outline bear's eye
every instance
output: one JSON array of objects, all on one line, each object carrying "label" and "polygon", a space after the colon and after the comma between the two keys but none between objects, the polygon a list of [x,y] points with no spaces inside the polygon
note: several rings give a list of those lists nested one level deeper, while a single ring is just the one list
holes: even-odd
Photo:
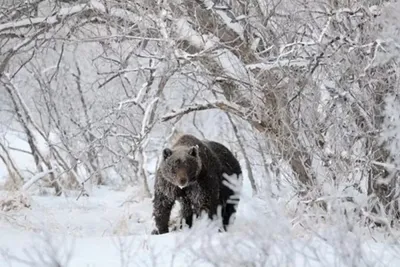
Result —
[{"label": "bear's eye", "polygon": [[176,165],[180,165],[181,164],[181,160],[180,159],[176,159]]}]

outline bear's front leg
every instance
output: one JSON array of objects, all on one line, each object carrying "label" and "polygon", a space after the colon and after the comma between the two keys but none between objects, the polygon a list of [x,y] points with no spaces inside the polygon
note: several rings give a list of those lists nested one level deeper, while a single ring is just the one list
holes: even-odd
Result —
[{"label": "bear's front leg", "polygon": [[194,205],[195,215],[196,213],[196,218],[197,218],[203,215],[203,214],[209,216],[207,217],[211,220],[215,219],[217,212],[218,203],[215,199],[206,197],[208,198],[205,198],[201,199],[197,205]]},{"label": "bear's front leg", "polygon": [[162,193],[157,191],[156,190],[153,202],[153,215],[155,220],[156,228],[151,233],[152,235],[168,233],[169,232],[168,225],[171,212],[174,202],[174,200],[169,198]]},{"label": "bear's front leg", "polygon": [[214,197],[210,199],[210,202],[208,211],[208,215],[209,219],[213,220],[216,219],[217,215],[218,207],[218,199]]},{"label": "bear's front leg", "polygon": [[181,202],[181,229],[183,226],[183,219],[189,227],[190,228],[192,227],[193,219],[193,210],[191,202],[189,198],[185,197],[183,197],[180,202]]}]

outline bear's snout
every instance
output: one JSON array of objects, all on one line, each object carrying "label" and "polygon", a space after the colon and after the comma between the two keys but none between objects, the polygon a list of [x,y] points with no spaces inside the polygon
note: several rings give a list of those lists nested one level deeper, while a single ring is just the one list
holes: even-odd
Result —
[{"label": "bear's snout", "polygon": [[186,186],[187,182],[187,179],[185,178],[181,178],[179,181],[179,185],[183,187]]},{"label": "bear's snout", "polygon": [[182,169],[177,172],[177,180],[176,180],[179,187],[182,188],[186,186],[187,186],[188,182],[187,174],[185,170]]}]

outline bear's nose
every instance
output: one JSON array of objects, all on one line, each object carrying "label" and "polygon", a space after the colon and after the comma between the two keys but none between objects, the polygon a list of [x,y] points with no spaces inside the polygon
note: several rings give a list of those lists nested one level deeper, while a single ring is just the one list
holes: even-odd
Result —
[{"label": "bear's nose", "polygon": [[185,178],[181,178],[179,182],[181,186],[185,186],[187,183],[187,179]]}]

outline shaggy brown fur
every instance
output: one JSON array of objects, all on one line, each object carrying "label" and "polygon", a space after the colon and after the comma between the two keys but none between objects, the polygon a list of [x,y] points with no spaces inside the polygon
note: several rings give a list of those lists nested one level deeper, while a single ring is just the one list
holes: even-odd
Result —
[{"label": "shaggy brown fur", "polygon": [[201,212],[206,212],[211,220],[217,213],[217,208],[220,204],[222,208],[223,225],[225,230],[230,218],[236,211],[235,205],[227,203],[228,198],[233,195],[233,191],[222,184],[223,179],[223,173],[230,175],[234,173],[241,175],[241,169],[237,160],[231,152],[226,147],[219,143],[206,140],[200,140],[192,135],[182,135],[171,148],[164,148],[162,160],[156,174],[155,186],[154,188],[155,194],[153,202],[153,215],[155,219],[156,228],[151,234],[160,234],[169,232],[168,225],[172,207],[177,199],[181,204],[181,217],[191,228],[193,220],[193,215],[199,216]]}]

